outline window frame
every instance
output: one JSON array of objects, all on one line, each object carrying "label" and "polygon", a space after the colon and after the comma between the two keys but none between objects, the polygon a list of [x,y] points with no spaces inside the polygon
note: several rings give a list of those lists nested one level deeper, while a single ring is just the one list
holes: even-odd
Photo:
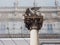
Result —
[{"label": "window frame", "polygon": [[48,44],[48,45],[51,44],[56,44],[54,45],[59,44],[60,44],[60,42],[42,42],[41,45]]}]

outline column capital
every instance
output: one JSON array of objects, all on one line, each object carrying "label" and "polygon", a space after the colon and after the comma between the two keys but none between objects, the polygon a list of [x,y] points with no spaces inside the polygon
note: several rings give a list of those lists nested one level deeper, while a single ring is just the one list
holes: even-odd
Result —
[{"label": "column capital", "polygon": [[39,15],[41,16],[35,15],[31,16],[25,16],[24,23],[25,23],[25,27],[29,30],[33,29],[40,30],[42,26],[43,22],[43,16]]}]

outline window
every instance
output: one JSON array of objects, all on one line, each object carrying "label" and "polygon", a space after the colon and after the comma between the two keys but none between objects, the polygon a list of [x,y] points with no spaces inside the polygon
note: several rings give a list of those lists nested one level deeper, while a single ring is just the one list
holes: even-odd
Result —
[{"label": "window", "polygon": [[6,25],[3,23],[1,23],[0,26],[0,34],[4,34],[6,30]]},{"label": "window", "polygon": [[55,43],[57,42],[53,43],[43,43],[40,45],[60,45],[60,43],[59,42]]},{"label": "window", "polygon": [[47,29],[48,33],[53,33],[53,25],[51,24],[47,24]]}]

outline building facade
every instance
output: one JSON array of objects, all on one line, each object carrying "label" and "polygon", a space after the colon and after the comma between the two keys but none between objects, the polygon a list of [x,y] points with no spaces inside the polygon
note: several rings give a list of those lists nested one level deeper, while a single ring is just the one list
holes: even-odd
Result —
[{"label": "building facade", "polygon": [[[18,41],[16,45],[19,45],[19,41],[21,42],[21,40],[26,41],[24,42],[27,45],[27,43],[29,43],[29,39],[28,39],[30,36],[29,35],[30,35],[30,31],[27,30],[27,28],[25,27],[25,24],[24,24],[24,16],[23,15],[24,15],[24,13],[28,7],[18,7],[16,11],[14,7],[0,7],[0,38],[7,38],[8,40],[11,40],[11,38],[16,38],[20,40],[17,40]],[[44,21],[43,26],[39,32],[39,38],[41,38],[39,40],[41,40],[41,42],[40,43],[41,45],[60,45],[60,20],[56,19],[55,17],[59,17],[60,16],[60,7],[57,9],[56,7],[41,7],[40,11],[42,15],[44,16],[44,18],[46,18],[46,20]],[[15,45],[15,42],[17,41],[14,39],[12,40],[13,41],[13,45]],[[5,44],[6,42],[3,41],[3,40],[0,39],[1,41],[3,41],[3,44]],[[23,40],[23,38],[28,38]],[[56,20],[53,20],[54,17]],[[10,42],[4,39],[5,41]],[[31,7],[29,7],[30,9]],[[9,37],[10,39],[8,39]],[[14,42],[14,40],[16,41]],[[24,45],[23,43],[22,45]],[[19,38],[22,38],[22,39]],[[49,20],[49,19],[51,19]],[[26,42],[28,42],[26,43]],[[3,45],[1,44],[1,45]],[[12,42],[11,42],[12,43]]]}]

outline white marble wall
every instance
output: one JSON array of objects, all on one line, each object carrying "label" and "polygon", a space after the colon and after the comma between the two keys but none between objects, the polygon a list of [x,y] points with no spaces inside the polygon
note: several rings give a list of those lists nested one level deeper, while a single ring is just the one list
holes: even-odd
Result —
[{"label": "white marble wall", "polygon": [[[5,22],[0,22],[0,35],[2,32],[2,34],[6,33],[5,34],[9,33],[12,34],[18,34],[22,33],[27,34],[28,33],[29,35],[29,32],[25,26],[24,22],[22,21],[23,22],[15,21],[11,22],[3,21]],[[54,22],[50,23],[46,22],[48,23],[44,22],[43,25],[43,26],[39,32],[40,33],[56,33],[60,34],[60,22]],[[54,29],[49,32],[47,25],[48,24],[52,24],[52,27]]]}]

